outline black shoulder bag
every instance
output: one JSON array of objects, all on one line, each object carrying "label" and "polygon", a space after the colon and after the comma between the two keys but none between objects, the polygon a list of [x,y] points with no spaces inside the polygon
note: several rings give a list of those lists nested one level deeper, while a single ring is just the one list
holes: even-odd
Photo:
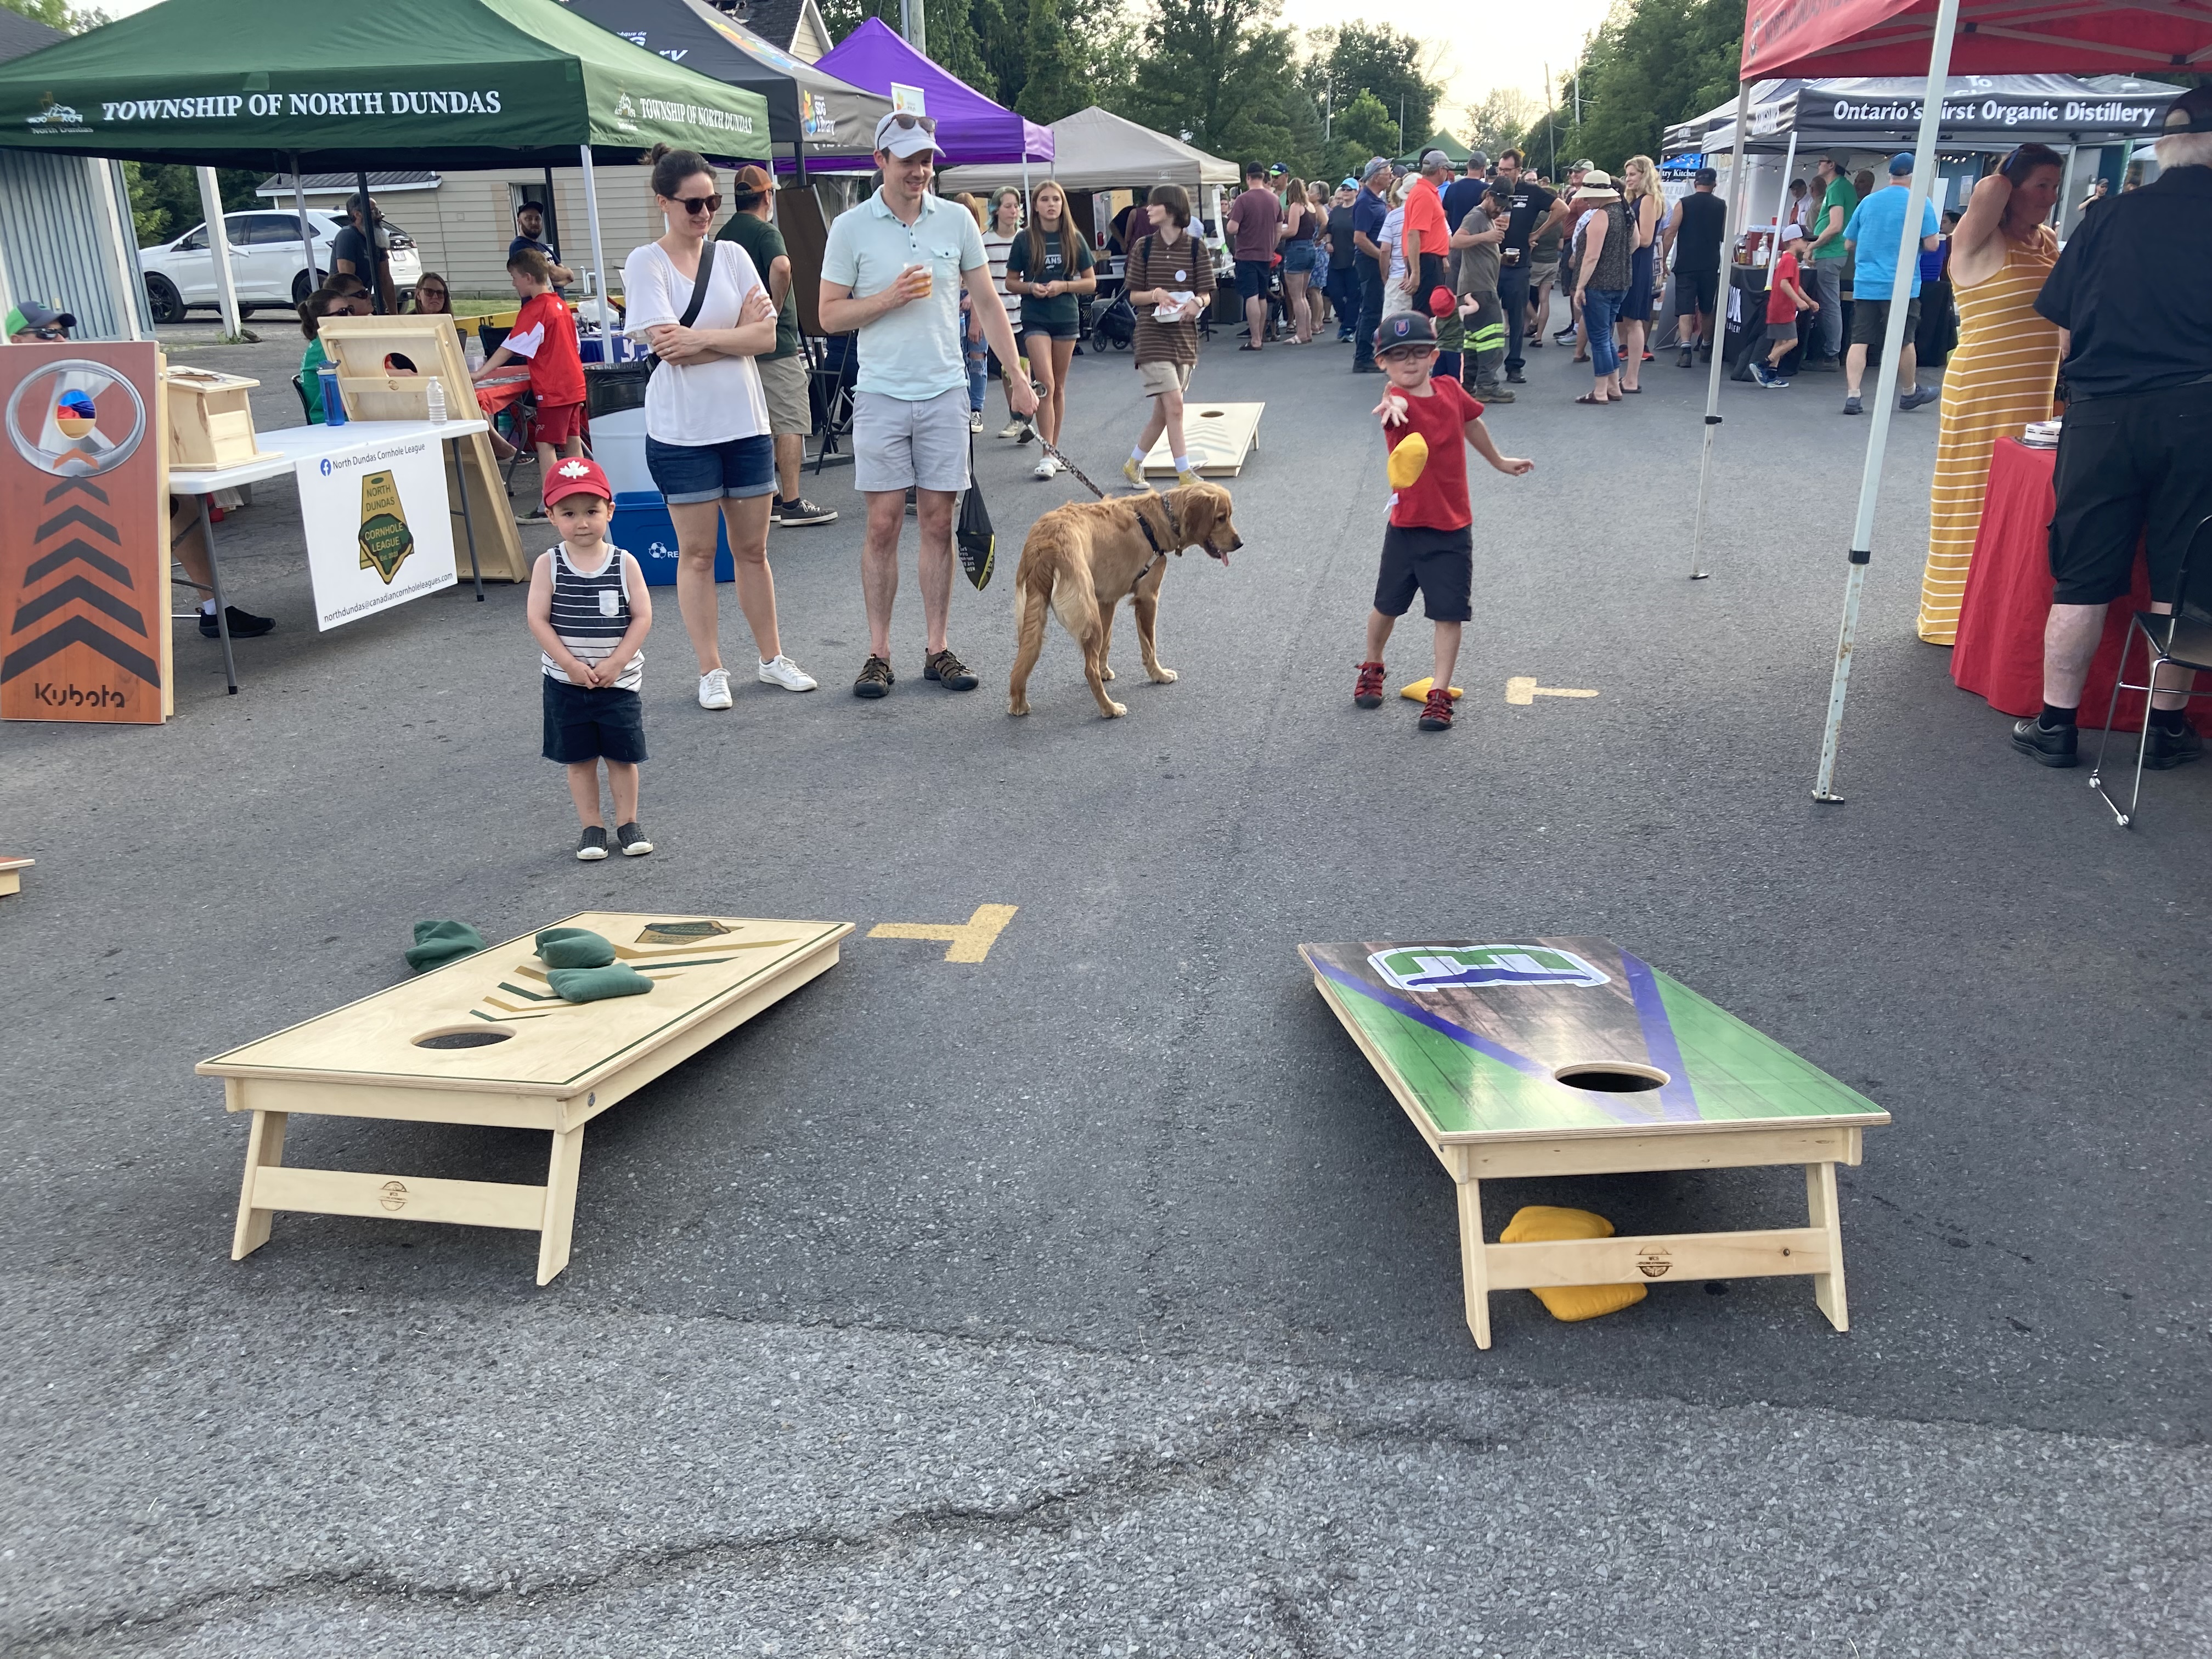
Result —
[{"label": "black shoulder bag", "polygon": [[994,572],[995,532],[975,477],[972,433],[969,438],[969,483],[963,493],[956,527],[955,539],[961,566],[974,587],[980,590],[987,586]]},{"label": "black shoulder bag", "polygon": [[[701,312],[710,285],[714,258],[715,239],[710,237],[703,241],[692,295],[678,320],[678,326],[689,328],[694,325]],[[659,367],[659,361],[656,356],[650,360],[653,368]]]}]

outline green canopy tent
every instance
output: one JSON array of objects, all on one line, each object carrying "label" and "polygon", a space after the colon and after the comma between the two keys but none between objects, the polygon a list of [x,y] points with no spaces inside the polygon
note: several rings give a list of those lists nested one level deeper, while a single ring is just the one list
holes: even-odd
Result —
[{"label": "green canopy tent", "polygon": [[[657,142],[694,149],[721,161],[768,158],[769,112],[761,94],[691,72],[570,13],[556,0],[387,0],[334,9],[285,0],[165,0],[163,3],[0,65],[0,146],[123,160],[234,167],[336,170],[581,165],[601,293],[606,280],[592,165],[594,148],[635,155]],[[311,248],[301,204],[303,253]]]},{"label": "green canopy tent", "polygon": [[1431,149],[1440,150],[1449,159],[1455,167],[1462,167],[1471,155],[1469,149],[1447,131],[1439,129],[1423,143],[1397,159],[1410,166],[1417,165],[1422,155]]}]

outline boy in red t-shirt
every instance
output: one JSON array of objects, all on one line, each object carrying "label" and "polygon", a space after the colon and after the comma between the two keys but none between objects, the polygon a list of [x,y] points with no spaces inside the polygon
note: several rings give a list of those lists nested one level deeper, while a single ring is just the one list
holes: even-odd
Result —
[{"label": "boy in red t-shirt", "polygon": [[1424,731],[1447,731],[1453,722],[1449,686],[1465,622],[1471,619],[1472,520],[1464,445],[1471,445],[1494,469],[1516,477],[1533,471],[1533,460],[1501,456],[1481,419],[1483,407],[1457,380],[1431,376],[1437,352],[1434,325],[1418,313],[1393,314],[1376,332],[1376,359],[1391,385],[1378,409],[1389,448],[1389,472],[1393,489],[1373,610],[1367,628],[1367,659],[1358,665],[1354,702],[1361,708],[1376,708],[1383,702],[1383,651],[1397,618],[1407,612],[1417,591],[1423,594],[1425,615],[1435,623],[1434,672],[1418,726]]},{"label": "boy in red t-shirt", "polygon": [[515,291],[523,302],[505,340],[472,379],[479,382],[514,361],[526,361],[536,405],[533,437],[543,477],[550,479],[558,456],[580,456],[584,422],[586,389],[574,319],[562,299],[554,292],[550,269],[540,251],[525,247],[511,254],[507,265]]},{"label": "boy in red t-shirt", "polygon": [[1754,365],[1754,377],[1761,386],[1774,389],[1786,388],[1790,383],[1778,374],[1778,365],[1798,343],[1796,324],[1800,313],[1818,311],[1820,304],[1805,291],[1795,246],[1803,239],[1801,227],[1785,223],[1780,233],[1780,252],[1771,276],[1765,321],[1772,340],[1765,362]]}]

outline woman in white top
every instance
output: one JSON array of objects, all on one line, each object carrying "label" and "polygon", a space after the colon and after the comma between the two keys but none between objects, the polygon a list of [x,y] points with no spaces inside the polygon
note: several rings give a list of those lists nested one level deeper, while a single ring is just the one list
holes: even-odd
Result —
[{"label": "woman in white top", "polygon": [[1415,309],[1413,296],[1404,285],[1408,269],[1404,254],[1405,198],[1411,175],[1395,180],[1387,196],[1390,209],[1377,241],[1385,256],[1383,317]]},{"label": "woman in white top", "polygon": [[[1020,298],[1006,289],[1006,269],[1010,248],[1022,229],[1022,194],[1015,186],[1001,186],[990,198],[990,216],[982,237],[993,281],[999,290],[1017,343],[1022,340]],[[999,434],[1001,439],[1016,438],[1027,442],[1033,434],[1030,422],[1012,416],[1010,409],[1010,422]],[[1002,386],[1007,371],[1004,364],[1000,366]]]},{"label": "woman in white top", "polygon": [[[794,691],[811,690],[817,684],[781,653],[772,576],[765,552],[775,480],[773,442],[755,358],[774,349],[776,311],[749,256],[737,243],[707,240],[721,200],[711,166],[696,153],[654,146],[652,185],[667,234],[633,251],[623,267],[628,332],[649,345],[659,362],[647,385],[647,464],[668,508],[679,545],[677,601],[702,671],[698,696],[702,708],[726,710],[733,703],[720,657],[714,568],[719,521],[726,521],[739,603],[761,653],[758,679]],[[704,297],[690,324],[684,324],[707,249],[714,258]]]}]

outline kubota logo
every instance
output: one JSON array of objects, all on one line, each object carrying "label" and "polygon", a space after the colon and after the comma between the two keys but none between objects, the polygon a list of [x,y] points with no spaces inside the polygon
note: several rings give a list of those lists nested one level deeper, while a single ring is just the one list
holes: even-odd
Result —
[{"label": "kubota logo", "polygon": [[1542,985],[1591,988],[1608,983],[1610,976],[1571,951],[1531,945],[1403,945],[1370,955],[1369,964],[1386,982],[1401,990],[1427,991],[1502,985]]}]

